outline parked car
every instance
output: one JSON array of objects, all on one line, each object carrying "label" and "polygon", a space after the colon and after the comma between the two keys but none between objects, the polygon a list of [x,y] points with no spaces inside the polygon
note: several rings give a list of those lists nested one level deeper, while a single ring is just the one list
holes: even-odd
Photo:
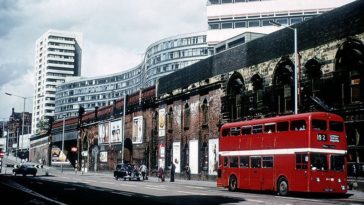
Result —
[{"label": "parked car", "polygon": [[119,163],[121,164],[117,164],[116,169],[114,171],[114,177],[117,181],[120,178],[124,178],[124,176],[129,175],[132,170],[132,166],[131,164],[127,164]]},{"label": "parked car", "polygon": [[18,174],[20,174],[24,176],[29,175],[31,175],[36,176],[37,172],[37,167],[36,169],[33,165],[29,164],[24,164],[20,165],[20,167],[14,168],[12,171],[13,175],[16,176]]},{"label": "parked car", "polygon": [[140,174],[139,168],[133,165],[131,165],[129,171],[127,172],[128,174],[123,177],[123,178],[125,182],[128,178],[129,181],[134,180],[140,181],[142,177],[141,172]]}]

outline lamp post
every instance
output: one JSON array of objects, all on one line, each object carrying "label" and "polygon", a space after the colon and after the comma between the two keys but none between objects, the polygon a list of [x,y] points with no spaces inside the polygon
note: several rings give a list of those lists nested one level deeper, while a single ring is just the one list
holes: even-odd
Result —
[{"label": "lamp post", "polygon": [[[25,107],[26,99],[31,98],[33,97],[26,97],[13,94],[5,92],[5,94],[9,96],[13,96],[18,97],[23,99],[23,106],[22,121],[22,133],[21,133],[23,138],[24,138],[24,123]],[[18,142],[19,144],[19,139],[17,139],[17,148],[18,150],[19,145]],[[23,148],[23,143],[22,143],[21,143],[21,147]],[[16,157],[17,155],[17,150],[16,151]],[[22,142],[24,141],[22,139]]]},{"label": "lamp post", "polygon": [[124,90],[123,97],[123,115],[122,130],[122,147],[121,160],[123,164],[124,162],[124,149],[125,143],[124,145],[125,141],[124,139],[125,135],[125,120],[126,104],[126,94]]},{"label": "lamp post", "polygon": [[[294,55],[295,63],[294,61],[295,66],[294,73],[294,114],[297,114],[298,112],[298,96],[297,92],[298,88],[297,89],[298,82],[297,78],[298,62],[297,42],[297,28],[293,28],[289,26],[285,26],[283,27],[288,28],[294,31]],[[279,23],[274,21],[269,21],[269,23],[275,26],[281,27],[283,25]]]},{"label": "lamp post", "polygon": [[[63,115],[63,122],[62,137],[62,149],[61,154],[64,154],[64,140],[65,126],[65,115]],[[61,171],[63,174],[63,162],[61,162]]]}]

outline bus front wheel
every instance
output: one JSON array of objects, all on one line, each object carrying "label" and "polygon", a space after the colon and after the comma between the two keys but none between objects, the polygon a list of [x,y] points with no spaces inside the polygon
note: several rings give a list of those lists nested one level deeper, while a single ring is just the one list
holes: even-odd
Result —
[{"label": "bus front wheel", "polygon": [[285,196],[288,194],[288,184],[287,180],[283,177],[281,178],[280,178],[277,185],[278,185],[277,189],[278,193],[278,195]]},{"label": "bus front wheel", "polygon": [[237,189],[237,178],[235,176],[231,176],[229,179],[229,191],[236,191]]}]

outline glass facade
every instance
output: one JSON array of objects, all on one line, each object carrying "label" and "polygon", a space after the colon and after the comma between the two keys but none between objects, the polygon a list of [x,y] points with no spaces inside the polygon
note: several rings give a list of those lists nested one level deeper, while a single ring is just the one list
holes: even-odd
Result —
[{"label": "glass facade", "polygon": [[190,65],[209,56],[209,53],[206,41],[206,35],[203,31],[202,33],[196,33],[181,35],[160,40],[148,47],[143,62],[139,65],[126,71],[106,76],[102,76],[94,78],[81,78],[69,81],[57,86],[55,92],[55,119],[61,119],[64,115],[68,117],[77,116],[80,105],[85,108],[85,111],[90,111],[97,107],[107,106],[112,104],[113,100],[122,98],[123,94],[132,94],[143,88],[146,88],[155,85],[156,80],[161,77],[182,68]]}]

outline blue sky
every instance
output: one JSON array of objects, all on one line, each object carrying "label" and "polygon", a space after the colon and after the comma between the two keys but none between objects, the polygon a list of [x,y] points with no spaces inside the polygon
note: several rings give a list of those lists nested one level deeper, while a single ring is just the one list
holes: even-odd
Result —
[{"label": "blue sky", "polygon": [[[82,76],[99,76],[118,72],[135,66],[141,62],[146,48],[151,44],[164,38],[180,34],[203,31],[207,29],[206,10],[206,0],[93,0],[0,0],[0,100],[0,119],[9,117],[14,106],[16,112],[23,112],[23,99],[8,96],[3,93],[7,92],[26,97],[33,95],[33,70],[35,50],[35,41],[49,29],[63,30],[81,32],[83,36]],[[32,98],[26,100],[26,112],[32,112]]]}]

